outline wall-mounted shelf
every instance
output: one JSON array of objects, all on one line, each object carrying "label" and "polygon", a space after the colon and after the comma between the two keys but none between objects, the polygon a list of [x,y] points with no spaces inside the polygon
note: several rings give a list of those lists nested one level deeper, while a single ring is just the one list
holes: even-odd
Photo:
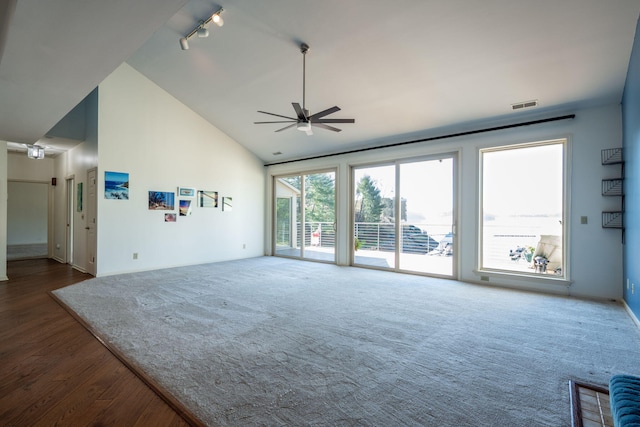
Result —
[{"label": "wall-mounted shelf", "polygon": [[622,229],[622,239],[624,244],[624,212],[625,208],[624,189],[624,160],[622,148],[601,149],[601,159],[602,165],[621,165],[620,178],[602,179],[602,196],[610,197],[612,196],[621,197],[621,209],[618,211],[602,211],[602,227],[607,228]]},{"label": "wall-mounted shelf", "polygon": [[602,212],[602,228],[609,228],[622,229],[624,225],[623,222],[623,211],[611,211],[607,212]]},{"label": "wall-mounted shelf", "polygon": [[602,196],[624,196],[623,185],[623,179],[619,178],[614,179],[606,179],[602,180]]}]

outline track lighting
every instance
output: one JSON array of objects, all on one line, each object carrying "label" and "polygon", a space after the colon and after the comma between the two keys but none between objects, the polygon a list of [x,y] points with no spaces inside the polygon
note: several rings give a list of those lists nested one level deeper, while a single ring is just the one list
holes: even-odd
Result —
[{"label": "track lighting", "polygon": [[45,155],[45,148],[37,145],[27,145],[27,156],[32,159],[43,159]]},{"label": "track lighting", "polygon": [[197,31],[197,36],[201,38],[205,38],[209,36],[209,32],[205,27],[201,26]]},{"label": "track lighting", "polygon": [[209,36],[209,30],[205,27],[211,22],[215,22],[213,23],[220,27],[225,23],[220,15],[224,10],[221,8],[209,16],[206,20],[200,21],[198,25],[189,33],[183,37],[179,39],[181,50],[189,50],[189,45],[188,41],[192,36],[196,35],[201,38],[205,38]]}]

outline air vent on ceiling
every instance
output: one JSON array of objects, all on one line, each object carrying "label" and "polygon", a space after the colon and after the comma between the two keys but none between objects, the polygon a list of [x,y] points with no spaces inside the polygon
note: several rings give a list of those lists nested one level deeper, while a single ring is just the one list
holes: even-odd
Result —
[{"label": "air vent on ceiling", "polygon": [[532,100],[530,101],[526,101],[513,104],[512,103],[512,108],[513,110],[517,110],[527,108],[535,107],[539,104],[537,100]]},{"label": "air vent on ceiling", "polygon": [[277,152],[272,153],[272,155],[277,156],[277,155],[281,155],[283,153],[279,151]]}]

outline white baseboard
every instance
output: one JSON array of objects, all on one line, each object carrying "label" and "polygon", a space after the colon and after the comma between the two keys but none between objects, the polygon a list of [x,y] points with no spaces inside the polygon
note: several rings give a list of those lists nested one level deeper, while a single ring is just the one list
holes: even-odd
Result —
[{"label": "white baseboard", "polygon": [[637,327],[640,328],[640,321],[636,316],[635,314],[630,308],[624,300],[625,299],[622,299],[622,303],[626,310],[629,315],[634,322]]},{"label": "white baseboard", "polygon": [[63,263],[64,265],[65,261],[63,259],[57,256],[54,256],[52,259],[60,263]]},{"label": "white baseboard", "polygon": [[86,273],[86,270],[83,268],[79,266],[74,264],[73,266],[72,264],[72,268],[80,272],[85,273]]}]

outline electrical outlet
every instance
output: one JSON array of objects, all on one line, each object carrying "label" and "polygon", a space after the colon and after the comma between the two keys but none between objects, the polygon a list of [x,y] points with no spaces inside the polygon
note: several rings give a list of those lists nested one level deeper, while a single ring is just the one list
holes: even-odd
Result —
[{"label": "electrical outlet", "polygon": [[138,253],[133,253],[133,259],[136,260],[138,259]]}]

